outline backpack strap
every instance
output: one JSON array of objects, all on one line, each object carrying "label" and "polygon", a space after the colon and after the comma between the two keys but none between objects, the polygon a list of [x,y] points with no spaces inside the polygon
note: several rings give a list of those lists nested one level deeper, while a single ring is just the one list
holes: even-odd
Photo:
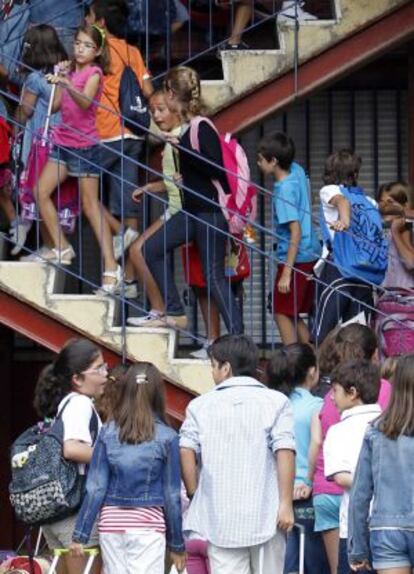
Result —
[{"label": "backpack strap", "polygon": [[190,143],[193,150],[200,153],[199,129],[199,127],[202,122],[206,122],[218,135],[217,129],[213,122],[208,118],[203,116],[195,116],[190,122]]}]

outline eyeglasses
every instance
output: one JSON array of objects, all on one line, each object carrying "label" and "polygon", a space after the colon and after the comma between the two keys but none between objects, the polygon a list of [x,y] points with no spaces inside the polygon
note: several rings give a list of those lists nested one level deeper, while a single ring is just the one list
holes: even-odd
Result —
[{"label": "eyeglasses", "polygon": [[96,50],[97,48],[93,43],[89,42],[85,42],[78,40],[77,39],[74,43],[75,48],[78,48],[83,47],[87,50]]},{"label": "eyeglasses", "polygon": [[106,363],[102,363],[104,364],[97,366],[99,367],[92,368],[82,371],[82,373],[80,374],[95,373],[103,376],[107,374],[108,370],[108,364]]}]

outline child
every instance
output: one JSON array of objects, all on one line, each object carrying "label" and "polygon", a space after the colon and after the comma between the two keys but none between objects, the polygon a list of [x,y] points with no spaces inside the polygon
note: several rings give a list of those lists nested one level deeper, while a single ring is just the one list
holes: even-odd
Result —
[{"label": "child", "polygon": [[[133,244],[130,249],[130,256],[138,277],[143,285],[145,294],[149,298],[150,310],[147,316],[128,319],[128,323],[135,326],[146,326],[147,322],[164,314],[165,304],[157,284],[149,271],[144,258],[143,252],[145,241],[157,231],[180,210],[182,206],[180,190],[172,180],[176,170],[173,156],[174,152],[171,144],[167,142],[162,153],[162,171],[166,179],[151,182],[133,192],[133,199],[137,202],[141,201],[147,191],[152,194],[167,193],[168,205],[162,202],[163,212],[161,217],[152,223]],[[159,129],[173,137],[178,137],[182,129],[181,120],[178,113],[170,110],[167,105],[166,96],[163,90],[158,90],[151,96],[150,106],[153,119]]]},{"label": "child", "polygon": [[[310,434],[312,417],[320,411],[322,404],[322,399],[311,394],[318,381],[319,376],[316,357],[310,345],[295,343],[282,348],[275,351],[267,365],[267,380],[268,386],[283,393],[289,397],[293,411],[296,446],[296,465],[294,495],[295,522],[302,524],[305,528],[306,541],[305,562],[305,569],[308,574],[327,574],[329,570],[320,534],[314,532],[314,517],[311,494],[312,490],[312,484],[308,479],[308,454],[311,436]],[[285,566],[284,573],[289,574],[299,570],[299,537],[296,530],[288,535]]]},{"label": "child", "polygon": [[184,567],[185,559],[181,523],[180,474],[178,436],[166,423],[165,404],[162,376],[154,366],[145,361],[131,366],[118,382],[121,390],[114,404],[110,421],[105,424],[98,439],[88,474],[85,497],[78,516],[71,547],[72,555],[82,555],[84,544],[88,542],[93,524],[99,513],[99,524],[100,542],[106,574],[117,574],[121,572],[133,572],[137,574],[164,574],[165,544],[169,549],[172,561],[180,572]]},{"label": "child", "polygon": [[392,183],[381,185],[378,196],[379,207],[385,222],[390,225],[390,232],[388,235],[390,240],[387,272],[381,287],[402,290],[406,289],[411,291],[414,287],[414,244],[413,237],[412,222],[407,222],[406,217],[414,217],[414,210],[410,209],[408,201],[409,193],[409,186],[401,182],[392,182]]},{"label": "child", "polygon": [[[108,220],[111,230],[115,235],[113,239],[115,259],[120,259],[123,251],[128,249],[131,244],[138,236],[137,230],[139,210],[132,198],[132,192],[138,186],[139,171],[138,164],[144,148],[144,135],[135,135],[123,125],[120,115],[119,94],[121,79],[126,66],[130,66],[139,82],[143,94],[147,99],[151,96],[153,89],[150,74],[145,65],[140,51],[136,46],[128,44],[125,39],[129,12],[128,3],[124,0],[93,0],[90,5],[89,13],[86,19],[89,24],[95,24],[104,30],[111,62],[110,73],[103,78],[103,91],[96,118],[96,124],[100,139],[106,144],[101,150],[101,164],[104,169],[104,188],[108,195],[110,216]],[[128,299],[138,295],[132,263],[127,259],[125,270],[125,295]]]},{"label": "child", "polygon": [[414,518],[412,508],[414,478],[412,466],[414,455],[414,415],[413,411],[414,397],[414,355],[406,355],[399,359],[395,375],[393,391],[388,409],[374,422],[369,425],[365,435],[353,481],[349,505],[349,531],[348,556],[353,572],[372,566],[380,574],[411,574],[414,567],[414,559],[412,551],[414,543]]},{"label": "child", "polygon": [[349,361],[338,365],[331,374],[331,378],[334,402],[341,415],[341,420],[329,428],[323,448],[324,452],[325,476],[344,489],[340,510],[340,539],[338,563],[338,574],[346,574],[350,572],[347,559],[348,517],[349,491],[352,485],[353,478],[366,428],[370,422],[379,416],[381,409],[377,403],[380,386],[380,374],[378,366],[371,362],[364,359]]},{"label": "child", "polygon": [[357,315],[362,309],[367,317],[373,304],[372,293],[372,284],[379,284],[383,281],[387,264],[387,247],[376,202],[367,196],[357,184],[361,161],[351,150],[343,149],[328,157],[325,164],[324,185],[320,190],[321,210],[321,227],[324,238],[324,248],[322,256],[315,269],[315,273],[320,277],[317,290],[318,301],[313,330],[313,340],[321,343],[327,335],[341,321],[345,322]]},{"label": "child", "polygon": [[[53,73],[55,65],[67,59],[67,54],[59,39],[55,29],[51,26],[44,24],[39,24],[28,29],[24,38],[24,48],[22,58],[22,68],[21,72],[25,78],[17,111],[17,119],[19,123],[25,125],[21,160],[24,168],[28,168],[27,161],[33,141],[42,132],[45,125],[52,88],[46,79],[44,74]],[[45,244],[38,252],[23,256],[22,261],[33,261],[40,260],[53,246],[42,224],[42,234]],[[50,119],[51,128],[60,121],[60,113],[53,113]],[[35,172],[41,172],[39,167]]]},{"label": "child", "polygon": [[[249,572],[265,574],[280,574],[283,570],[286,531],[293,527],[292,497],[294,469],[294,451],[293,418],[288,399],[279,392],[268,389],[255,378],[258,359],[258,349],[251,339],[242,335],[224,335],[214,342],[209,351],[216,388],[194,399],[189,405],[180,433],[181,458],[184,483],[191,502],[185,524],[185,532],[194,533],[208,541],[208,552],[211,574]],[[198,474],[197,460],[200,456],[202,466]]]},{"label": "child", "polygon": [[320,246],[311,219],[311,205],[307,180],[303,169],[294,161],[295,147],[292,139],[282,133],[272,133],[261,140],[258,150],[258,166],[264,174],[273,175],[275,179],[273,194],[273,209],[277,246],[276,255],[278,263],[274,287],[273,308],[283,344],[298,342],[309,343],[309,331],[300,314],[305,313],[309,314],[313,306],[314,284],[312,280],[313,268],[320,253]]},{"label": "child", "polygon": [[[179,114],[181,123],[186,123],[186,128],[181,135],[178,162],[180,173],[175,175],[182,184],[183,211],[179,212],[145,242],[145,257],[148,267],[162,294],[166,305],[165,315],[148,322],[145,326],[152,327],[166,325],[182,329],[186,328],[187,320],[173,276],[172,261],[171,255],[176,247],[194,240],[199,251],[205,276],[213,298],[230,333],[241,333],[244,329],[236,300],[228,286],[225,276],[225,262],[226,238],[228,234],[228,224],[218,201],[218,193],[213,181],[217,177],[225,193],[230,192],[226,175],[223,169],[223,160],[219,138],[215,129],[206,121],[202,121],[198,127],[200,153],[195,155],[191,145],[191,122],[204,113],[204,107],[201,95],[200,77],[196,71],[186,66],[179,66],[168,71],[165,77],[164,85],[168,107]],[[205,158],[213,163],[206,163]]]},{"label": "child", "polygon": [[108,56],[105,40],[105,32],[96,26],[82,26],[76,33],[74,45],[74,62],[60,62],[58,75],[47,75],[47,80],[58,85],[55,101],[55,109],[61,109],[62,123],[54,129],[54,147],[47,163],[41,174],[38,186],[38,200],[40,213],[54,246],[44,257],[46,261],[66,265],[70,264],[75,254],[59,226],[56,210],[51,200],[51,195],[56,187],[70,175],[78,178],[83,210],[89,221],[102,250],[105,268],[101,293],[106,294],[115,293],[121,280],[121,270],[114,258],[111,232],[98,197],[99,190],[100,160],[98,142],[99,138],[95,127],[96,115],[96,102],[99,101],[102,90],[102,74],[108,71]]},{"label": "child", "polygon": [[[100,420],[92,401],[102,396],[106,382],[107,368],[100,350],[96,345],[85,339],[73,339],[66,344],[52,363],[41,372],[35,391],[34,408],[42,418],[51,418],[61,411],[64,430],[63,456],[67,459],[79,463],[79,474],[86,475],[86,465],[91,462],[93,446],[101,425]],[[77,512],[67,518],[55,522],[42,525],[42,531],[50,550],[69,547],[76,520]],[[64,561],[66,574],[77,574],[84,569],[84,560],[66,554]],[[98,533],[95,526],[87,547],[98,546]],[[99,574],[101,569],[100,559],[94,561],[93,574]]]}]

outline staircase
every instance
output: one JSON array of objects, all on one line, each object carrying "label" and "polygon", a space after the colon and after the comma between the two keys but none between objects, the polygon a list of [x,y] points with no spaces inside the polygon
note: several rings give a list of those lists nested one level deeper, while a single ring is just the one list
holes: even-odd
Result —
[{"label": "staircase", "polygon": [[[243,96],[248,95],[257,88],[285,74],[293,69],[295,52],[295,21],[284,21],[276,23],[280,48],[276,50],[262,50],[228,51],[222,52],[223,80],[206,80],[202,82],[204,100],[215,114],[224,108],[229,108]],[[333,0],[335,7],[335,20],[312,20],[300,22],[298,37],[298,64],[300,65],[341,42],[407,3],[411,0]],[[294,84],[290,88],[294,93]]]}]

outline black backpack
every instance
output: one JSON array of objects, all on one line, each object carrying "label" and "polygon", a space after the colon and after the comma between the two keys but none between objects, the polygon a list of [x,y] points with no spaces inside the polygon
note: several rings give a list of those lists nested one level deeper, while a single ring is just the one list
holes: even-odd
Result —
[{"label": "black backpack", "polygon": [[[17,518],[27,525],[34,526],[57,521],[73,514],[81,504],[84,490],[85,476],[80,475],[78,469],[78,463],[67,460],[63,457],[63,442],[64,430],[61,418],[64,410],[72,398],[69,398],[51,424],[38,423],[25,431],[14,441],[11,450],[11,465],[12,479],[9,486],[10,500]],[[89,425],[93,442],[95,442],[98,429],[98,418],[94,410]]]},{"label": "black backpack", "polygon": [[124,126],[137,136],[146,136],[149,128],[151,119],[147,101],[144,95],[136,75],[128,62],[125,67],[121,77],[119,92],[119,103],[120,111],[124,119]]}]

